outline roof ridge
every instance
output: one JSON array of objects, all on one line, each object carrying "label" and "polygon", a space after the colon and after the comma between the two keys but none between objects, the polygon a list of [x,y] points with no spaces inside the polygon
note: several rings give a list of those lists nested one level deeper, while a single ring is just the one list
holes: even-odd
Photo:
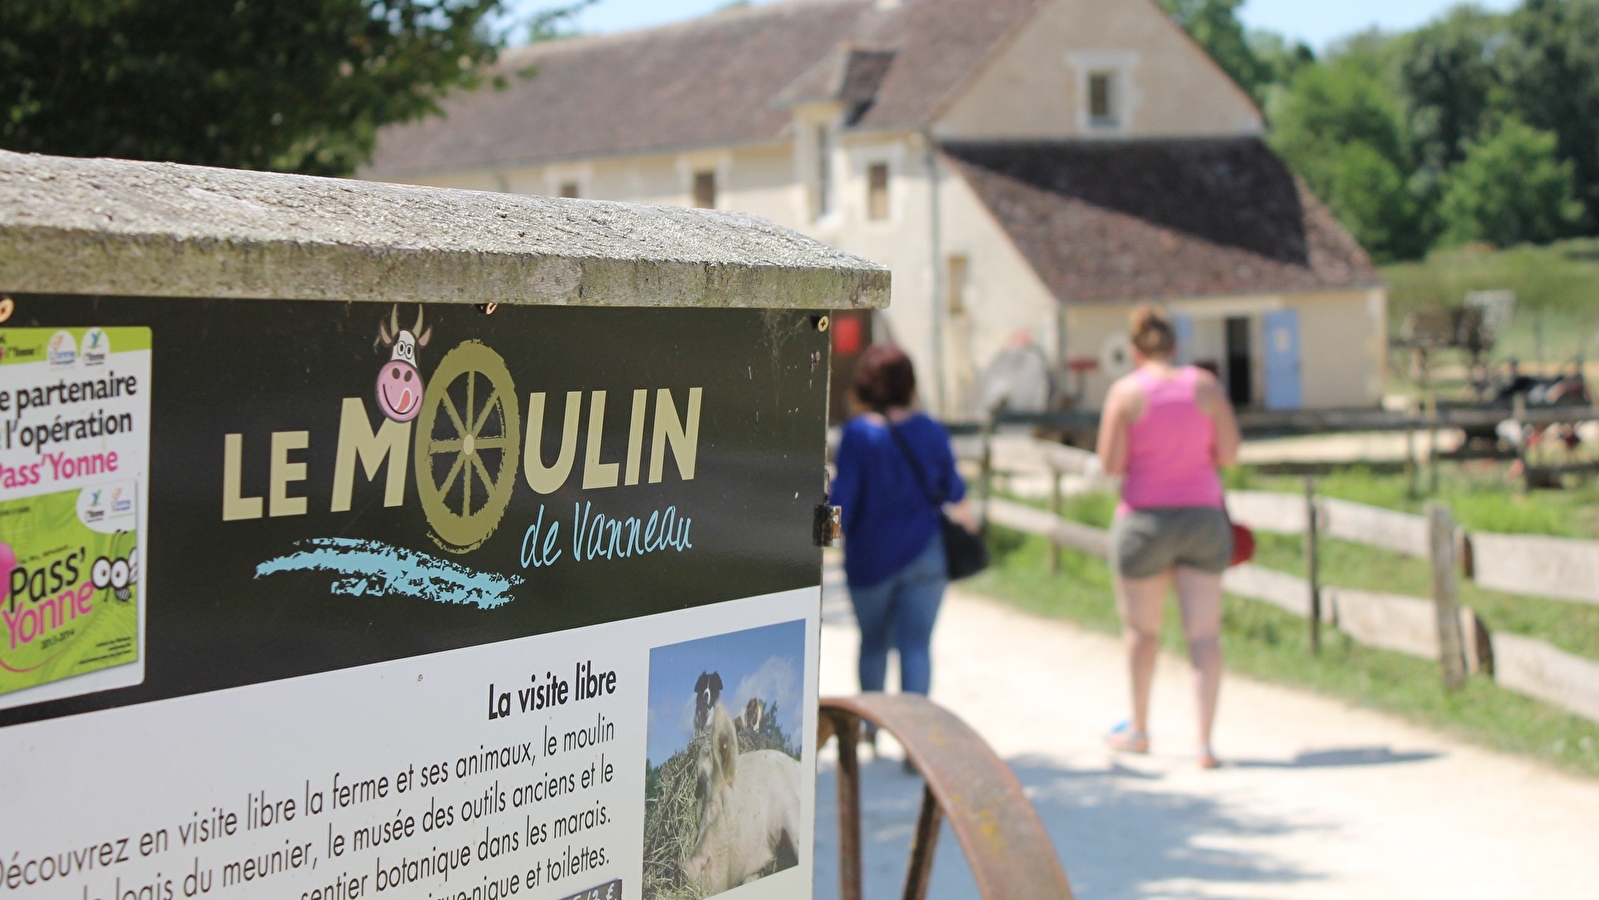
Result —
[{"label": "roof ridge", "polygon": [[566,49],[582,49],[614,43],[655,38],[667,33],[693,30],[732,22],[756,16],[789,13],[797,7],[831,5],[843,6],[852,5],[870,8],[877,0],[774,0],[769,2],[723,8],[685,19],[616,31],[574,35],[555,39],[531,42],[502,52],[499,59],[500,64],[508,64],[513,56],[521,58],[537,56]]}]

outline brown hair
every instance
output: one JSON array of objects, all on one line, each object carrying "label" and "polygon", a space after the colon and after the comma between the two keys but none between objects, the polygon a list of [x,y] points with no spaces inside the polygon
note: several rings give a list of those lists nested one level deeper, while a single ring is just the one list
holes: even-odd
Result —
[{"label": "brown hair", "polygon": [[1131,315],[1129,337],[1134,347],[1146,357],[1169,357],[1175,352],[1177,343],[1175,330],[1159,308],[1150,304],[1143,304],[1134,309]]},{"label": "brown hair", "polygon": [[903,350],[892,344],[875,344],[868,348],[859,359],[854,375],[853,391],[862,404],[872,410],[880,413],[889,408],[909,406],[916,390],[916,378],[912,362]]}]

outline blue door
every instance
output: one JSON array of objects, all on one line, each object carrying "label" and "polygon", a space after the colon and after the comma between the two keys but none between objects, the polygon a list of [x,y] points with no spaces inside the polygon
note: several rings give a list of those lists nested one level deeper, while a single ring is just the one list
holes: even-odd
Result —
[{"label": "blue door", "polygon": [[1180,365],[1187,365],[1192,362],[1193,334],[1194,330],[1192,317],[1185,314],[1173,314],[1170,319],[1176,338],[1176,362]]},{"label": "blue door", "polygon": [[1266,313],[1263,318],[1265,353],[1264,381],[1265,385],[1265,404],[1268,409],[1278,410],[1299,409],[1302,405],[1301,372],[1301,350],[1298,310],[1286,309]]}]

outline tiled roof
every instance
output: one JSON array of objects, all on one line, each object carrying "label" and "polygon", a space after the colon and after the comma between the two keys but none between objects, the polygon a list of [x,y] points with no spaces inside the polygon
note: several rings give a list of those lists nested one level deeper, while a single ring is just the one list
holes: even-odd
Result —
[{"label": "tiled roof", "polygon": [[1314,290],[1381,284],[1381,280],[1366,253],[1272,151],[1256,138],[951,144],[942,148],[1055,296],[1065,303],[1118,301]]},{"label": "tiled roof", "polygon": [[[506,55],[500,66],[507,73],[534,67],[536,75],[498,91],[488,88],[451,97],[442,104],[446,116],[384,129],[364,177],[387,178],[411,173],[767,142],[784,139],[793,115],[782,99],[803,77],[819,70],[837,72],[837,90],[851,94],[839,98],[861,106],[854,128],[919,127],[930,122],[938,109],[1043,0],[789,0],[729,11],[675,25],[620,34],[545,42]],[[877,88],[867,106],[856,96],[864,85]]]}]

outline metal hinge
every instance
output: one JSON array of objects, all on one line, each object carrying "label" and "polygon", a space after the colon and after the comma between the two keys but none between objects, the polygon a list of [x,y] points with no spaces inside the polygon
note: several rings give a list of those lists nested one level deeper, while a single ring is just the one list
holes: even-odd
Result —
[{"label": "metal hinge", "polygon": [[813,540],[817,547],[833,547],[838,545],[842,537],[841,507],[824,503],[816,506],[814,510],[813,531]]}]

